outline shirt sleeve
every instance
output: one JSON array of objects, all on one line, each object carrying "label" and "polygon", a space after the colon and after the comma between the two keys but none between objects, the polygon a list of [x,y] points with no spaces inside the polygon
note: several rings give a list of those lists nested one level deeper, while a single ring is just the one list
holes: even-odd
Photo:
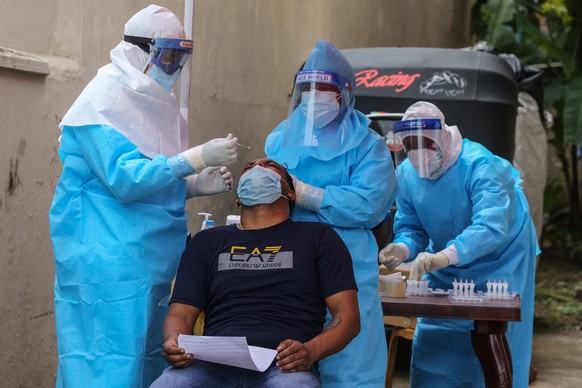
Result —
[{"label": "shirt sleeve", "polygon": [[204,247],[208,248],[204,241],[200,238],[199,234],[195,234],[192,238],[185,249],[180,261],[170,303],[180,303],[194,306],[203,310],[207,299],[208,279],[208,262],[201,253],[205,251]]},{"label": "shirt sleeve", "polygon": [[91,126],[77,127],[73,128],[73,132],[84,158],[94,173],[120,202],[132,202],[163,191],[177,184],[178,180],[168,165],[166,155],[156,155],[152,160],[139,152],[138,148],[123,135],[110,126],[104,125],[89,125]]}]

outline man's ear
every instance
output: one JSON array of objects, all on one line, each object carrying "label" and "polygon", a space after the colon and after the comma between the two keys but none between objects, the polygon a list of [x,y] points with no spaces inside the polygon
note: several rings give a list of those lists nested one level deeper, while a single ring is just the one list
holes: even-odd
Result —
[{"label": "man's ear", "polygon": [[287,196],[290,201],[295,202],[296,200],[296,193],[293,191],[289,191],[286,196]]},{"label": "man's ear", "polygon": [[238,207],[242,206],[241,205],[240,199],[237,197],[235,200],[235,205]]}]

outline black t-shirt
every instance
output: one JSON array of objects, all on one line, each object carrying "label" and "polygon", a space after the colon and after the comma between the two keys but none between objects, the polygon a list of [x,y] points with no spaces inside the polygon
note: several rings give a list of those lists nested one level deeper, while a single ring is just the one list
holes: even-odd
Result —
[{"label": "black t-shirt", "polygon": [[199,232],[189,242],[181,259],[171,301],[195,306],[205,311],[204,335],[215,336],[246,336],[248,344],[275,349],[282,341],[288,338],[305,342],[321,333],[325,321],[326,307],[324,299],[344,290],[357,289],[349,251],[337,233],[329,226],[314,222],[296,222],[289,220],[271,227],[257,230],[240,230],[234,225],[217,227]]}]

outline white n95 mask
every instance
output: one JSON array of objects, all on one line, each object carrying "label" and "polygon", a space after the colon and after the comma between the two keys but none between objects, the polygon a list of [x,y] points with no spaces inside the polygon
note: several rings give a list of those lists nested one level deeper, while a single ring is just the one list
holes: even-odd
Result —
[{"label": "white n95 mask", "polygon": [[407,156],[413,166],[418,173],[421,178],[430,178],[433,173],[438,170],[441,164],[442,160],[442,154],[434,150],[420,149],[422,150],[410,150],[407,154]]},{"label": "white n95 mask", "polygon": [[301,109],[307,117],[312,117],[315,128],[321,129],[332,121],[339,114],[340,106],[337,100],[337,92],[327,91],[312,90],[310,91],[302,92],[301,101]]},{"label": "white n95 mask", "polygon": [[270,204],[274,202],[279,198],[283,196],[281,189],[281,176],[276,172],[268,168],[257,165],[241,176],[237,190],[238,197],[241,203],[246,206],[252,206],[260,204]]}]

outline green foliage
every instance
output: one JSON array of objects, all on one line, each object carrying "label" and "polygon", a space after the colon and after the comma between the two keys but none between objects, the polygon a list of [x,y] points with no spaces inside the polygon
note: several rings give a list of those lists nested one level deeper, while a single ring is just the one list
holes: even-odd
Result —
[{"label": "green foliage", "polygon": [[578,263],[561,256],[561,251],[548,251],[543,252],[536,276],[536,289],[534,319],[534,325],[539,328],[552,328],[576,330],[580,330],[582,321],[582,305],[576,296],[576,288],[582,286],[582,281],[578,280],[582,277],[582,266]]},{"label": "green foliage", "polygon": [[580,183],[573,145],[582,143],[582,0],[487,0],[478,2],[480,19],[475,22],[475,40],[485,39],[495,46],[499,52],[515,54],[524,65],[540,64],[545,65],[544,108],[553,113],[554,121],[550,142],[555,148],[560,165],[562,183],[549,182],[545,194],[545,209],[549,216],[544,225],[544,233],[547,241],[553,240],[551,245],[571,249],[574,253],[582,251],[582,215],[578,190]]},{"label": "green foliage", "polygon": [[533,64],[546,63],[551,69],[556,62],[560,64],[559,68],[553,70],[552,77],[548,79],[548,87],[555,83],[559,85],[560,95],[552,95],[552,101],[546,100],[546,107],[563,98],[564,102],[562,110],[556,111],[557,120],[564,120],[564,141],[570,144],[582,144],[582,73],[581,69],[582,45],[582,1],[578,0],[489,0],[480,7],[481,21],[478,25],[476,33],[478,38],[490,42],[501,52],[516,54],[524,64]]},{"label": "green foliage", "polygon": [[488,41],[498,48],[514,46],[515,42],[515,37],[513,29],[508,25],[514,20],[515,14],[515,5],[513,0],[503,1],[505,0],[490,0],[481,8],[482,16],[487,26],[484,40]]},{"label": "green foliage", "polygon": [[569,81],[566,87],[565,96],[565,100],[563,112],[563,120],[565,127],[565,140],[570,143],[582,144],[582,73],[576,73]]}]

